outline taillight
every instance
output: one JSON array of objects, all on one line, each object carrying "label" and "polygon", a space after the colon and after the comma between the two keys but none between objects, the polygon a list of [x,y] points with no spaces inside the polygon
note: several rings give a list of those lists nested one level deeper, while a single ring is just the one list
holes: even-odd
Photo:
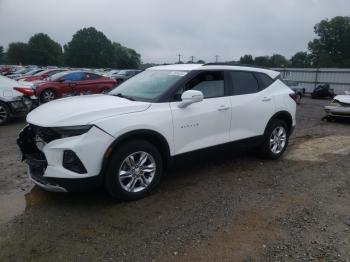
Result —
[{"label": "taillight", "polygon": [[19,92],[27,96],[33,96],[35,93],[33,89],[31,88],[19,87],[15,87],[14,89]]},{"label": "taillight", "polygon": [[288,95],[295,101],[296,103],[297,101],[297,95],[294,93],[292,93]]}]

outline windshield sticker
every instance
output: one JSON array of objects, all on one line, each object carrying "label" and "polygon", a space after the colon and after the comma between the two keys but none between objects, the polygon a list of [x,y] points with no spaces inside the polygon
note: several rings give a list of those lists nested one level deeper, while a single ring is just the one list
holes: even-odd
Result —
[{"label": "windshield sticker", "polygon": [[179,71],[173,71],[169,73],[169,75],[180,76],[184,76],[189,72]]}]

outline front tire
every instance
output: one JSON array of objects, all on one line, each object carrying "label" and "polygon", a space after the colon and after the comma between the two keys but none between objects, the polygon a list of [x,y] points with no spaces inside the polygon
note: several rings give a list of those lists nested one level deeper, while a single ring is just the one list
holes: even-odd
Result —
[{"label": "front tire", "polygon": [[10,117],[10,111],[8,107],[5,103],[0,102],[0,126],[7,123],[9,121]]},{"label": "front tire", "polygon": [[142,198],[149,194],[151,190],[155,188],[159,182],[163,172],[163,162],[160,153],[154,145],[144,140],[136,140],[123,143],[112,155],[109,161],[106,172],[105,185],[108,192],[111,196],[117,199],[128,200],[134,200]]},{"label": "front tire", "polygon": [[289,130],[287,124],[283,121],[279,119],[275,119],[270,122],[270,123],[267,128],[264,135],[264,139],[263,143],[261,147],[261,156],[268,159],[277,159],[283,154],[287,147],[289,139]]}]

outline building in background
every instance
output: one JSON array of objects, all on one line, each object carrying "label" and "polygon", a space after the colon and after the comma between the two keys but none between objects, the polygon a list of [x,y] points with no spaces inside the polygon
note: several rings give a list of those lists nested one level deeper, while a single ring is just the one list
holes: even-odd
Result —
[{"label": "building in background", "polygon": [[274,68],[274,70],[281,72],[281,78],[288,80],[292,80],[300,83],[305,88],[307,93],[311,93],[315,87],[319,85],[328,83],[334,90],[336,94],[344,94],[345,91],[350,91],[350,69],[346,69],[324,68],[320,69],[314,68]]}]

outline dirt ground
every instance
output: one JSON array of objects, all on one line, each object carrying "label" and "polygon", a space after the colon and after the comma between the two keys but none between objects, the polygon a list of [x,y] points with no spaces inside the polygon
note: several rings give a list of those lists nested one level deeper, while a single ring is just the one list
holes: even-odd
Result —
[{"label": "dirt ground", "polygon": [[228,152],[183,159],[169,171],[156,192],[146,199],[132,202],[120,202],[110,199],[103,191],[75,194],[57,194],[45,192],[31,185],[27,178],[25,165],[20,162],[20,156],[15,143],[17,134],[24,125],[24,121],[17,121],[0,128],[0,261],[221,261],[350,261],[350,228],[345,222],[350,216],[350,122],[322,122],[323,106],[329,102],[304,98],[298,109],[297,119],[298,125],[284,157],[277,161],[265,161],[250,153],[232,154]]}]

